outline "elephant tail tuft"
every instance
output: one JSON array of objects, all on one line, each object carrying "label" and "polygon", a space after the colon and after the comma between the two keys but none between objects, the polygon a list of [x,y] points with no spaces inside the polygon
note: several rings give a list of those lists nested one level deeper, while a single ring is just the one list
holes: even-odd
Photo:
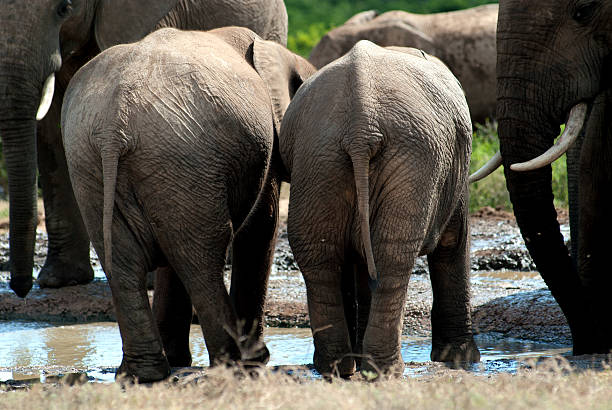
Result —
[{"label": "elephant tail tuft", "polygon": [[108,279],[110,279],[112,274],[112,233],[113,211],[115,203],[115,197],[118,163],[120,155],[120,150],[110,145],[101,149],[101,153],[103,176],[104,197],[103,202],[103,230],[104,252],[104,269]]},{"label": "elephant tail tuft", "polygon": [[352,161],[357,195],[357,199],[359,211],[361,237],[372,287],[375,288],[377,281],[377,273],[372,249],[369,216],[370,218],[369,203],[369,156],[366,150],[362,152],[349,152]]}]

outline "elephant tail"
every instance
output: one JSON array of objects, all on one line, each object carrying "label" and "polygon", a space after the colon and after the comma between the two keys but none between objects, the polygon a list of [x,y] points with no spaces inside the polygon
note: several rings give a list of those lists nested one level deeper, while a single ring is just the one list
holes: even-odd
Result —
[{"label": "elephant tail", "polygon": [[117,171],[120,154],[119,150],[112,146],[106,146],[101,151],[103,178],[104,195],[103,202],[103,230],[104,252],[104,267],[106,275],[110,279],[112,272],[112,230],[113,212],[115,201],[115,196],[117,176]]},{"label": "elephant tail", "polygon": [[377,279],[377,273],[373,253],[371,241],[369,217],[370,216],[369,205],[369,157],[367,152],[358,153],[354,152],[349,152],[352,161],[356,188],[360,222],[360,227],[362,242],[366,258],[369,275],[372,282],[376,285]]}]

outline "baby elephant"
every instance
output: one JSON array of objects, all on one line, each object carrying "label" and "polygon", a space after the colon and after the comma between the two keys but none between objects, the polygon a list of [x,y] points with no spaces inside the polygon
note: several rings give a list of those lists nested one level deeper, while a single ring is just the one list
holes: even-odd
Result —
[{"label": "baby elephant", "polygon": [[[91,239],[109,280],[123,343],[123,360],[118,372],[137,377],[142,382],[159,380],[168,376],[171,366],[188,364],[175,361],[175,357],[191,360],[186,342],[176,346],[189,330],[189,319],[181,329],[172,326],[172,312],[161,312],[161,336],[150,309],[145,286],[145,273],[161,266],[181,280],[156,291],[168,298],[164,306],[171,311],[177,304],[187,308],[190,319],[192,301],[199,318],[212,364],[222,359],[267,361],[268,353],[263,344],[242,345],[238,320],[244,320],[258,340],[261,336],[263,307],[276,230],[279,188],[269,166],[279,123],[292,95],[314,69],[308,62],[275,43],[262,40],[248,29],[232,27],[205,32],[183,32],[173,29],[161,29],[137,43],[113,47],[99,55],[76,74],[66,93],[62,113],[63,139],[74,192]],[[222,277],[229,241],[233,240],[232,297],[227,293]]]},{"label": "baby elephant", "polygon": [[363,39],[344,56],[320,70],[301,87],[285,114],[279,139],[282,160],[291,180],[288,226],[289,241],[306,283],[309,313],[315,345],[314,362],[316,369],[323,374],[352,375],[355,370],[355,357],[362,357],[361,369],[380,373],[401,374],[404,367],[400,352],[400,340],[407,287],[415,259],[419,255],[427,254],[434,297],[432,312],[433,345],[431,359],[437,361],[478,361],[480,356],[471,331],[467,211],[468,201],[468,169],[471,151],[471,126],[468,108],[459,82],[439,60],[419,50],[404,48],[383,48]]}]

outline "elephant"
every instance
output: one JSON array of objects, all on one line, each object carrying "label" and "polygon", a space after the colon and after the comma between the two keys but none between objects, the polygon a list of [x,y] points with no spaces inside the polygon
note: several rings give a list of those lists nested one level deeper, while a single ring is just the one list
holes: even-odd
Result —
[{"label": "elephant", "polygon": [[480,122],[495,116],[496,94],[496,30],[498,7],[496,3],[463,10],[450,12],[420,15],[401,11],[390,11],[380,15],[372,10],[363,12],[354,16],[343,25],[328,32],[313,49],[309,58],[310,62],[319,68],[343,55],[359,40],[369,40],[381,46],[401,46],[418,48],[441,59],[460,81],[464,89],[473,121]]},{"label": "elephant", "polygon": [[[75,74],[66,92],[62,112],[62,132],[71,184],[88,233],[109,281],[123,344],[123,362],[116,373],[136,377],[141,383],[167,378],[171,366],[189,365],[191,360],[187,340],[193,303],[199,319],[212,365],[225,360],[267,361],[268,351],[260,340],[263,331],[262,320],[268,276],[272,260],[278,216],[279,185],[270,164],[280,121],[292,95],[305,79],[315,71],[311,64],[276,42],[263,40],[247,28],[228,27],[205,32],[162,28],[136,43],[115,46],[98,55]],[[165,285],[155,287],[166,304],[155,304],[155,320],[145,290],[145,273],[158,267],[181,279],[166,281],[167,275],[156,275]],[[230,295],[223,284],[223,270],[231,241],[233,261]]]},{"label": "elephant", "polygon": [[[612,219],[606,207],[611,199],[608,187],[612,182],[612,148],[612,6],[610,2],[594,0],[529,2],[520,0],[501,0],[500,4],[497,46],[498,109],[500,152],[487,171],[502,163],[516,219],[527,247],[540,273],[566,317],[572,334],[574,354],[609,353],[612,349],[612,303],[609,297],[612,286],[612,277],[608,257],[607,238],[612,228]],[[551,162],[566,152],[567,158],[571,243],[571,255],[564,243],[556,217],[551,186]],[[559,132],[559,125],[565,122],[566,126],[562,136],[552,145]]]},{"label": "elephant", "polygon": [[229,25],[247,26],[265,38],[285,44],[287,35],[287,15],[283,0],[254,0],[246,3],[236,0],[33,0],[4,2],[0,15],[0,36],[3,40],[0,46],[0,132],[8,174],[10,197],[10,257],[11,287],[19,297],[25,297],[32,286],[33,258],[37,220],[36,204],[37,168],[40,175],[46,218],[46,228],[49,240],[47,258],[38,276],[39,287],[59,287],[90,282],[94,277],[89,260],[89,240],[71,189],[59,129],[61,106],[65,88],[76,71],[100,51],[116,44],[136,41],[154,29],[173,26],[184,29],[209,29]]},{"label": "elephant", "polygon": [[369,359],[361,361],[361,369],[389,375],[402,374],[404,367],[399,350],[404,306],[410,272],[418,255],[427,254],[434,296],[432,312],[432,361],[478,361],[480,357],[471,331],[467,210],[468,206],[468,178],[472,130],[467,103],[459,82],[441,61],[419,50],[397,47],[386,49],[362,39],[345,55],[322,68],[301,86],[287,109],[281,127],[279,142],[282,172],[291,184],[288,221],[288,239],[306,284],[308,308],[315,347],[314,366],[321,374],[348,377],[356,370],[355,355]]}]

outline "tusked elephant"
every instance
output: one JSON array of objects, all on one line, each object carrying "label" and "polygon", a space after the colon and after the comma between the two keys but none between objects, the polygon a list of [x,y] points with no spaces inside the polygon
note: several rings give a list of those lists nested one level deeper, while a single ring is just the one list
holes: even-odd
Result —
[{"label": "tusked elephant", "polygon": [[346,378],[355,372],[355,357],[363,357],[361,368],[379,373],[402,374],[404,367],[400,352],[400,341],[406,293],[411,270],[417,256],[427,254],[434,297],[432,312],[433,343],[431,358],[436,361],[478,361],[480,356],[471,331],[467,210],[469,161],[471,153],[471,125],[467,103],[459,82],[439,60],[419,50],[403,48],[385,49],[362,39],[345,55],[324,67],[303,84],[287,109],[281,128],[279,144],[284,173],[289,177],[291,185],[288,221],[289,242],[306,283],[309,315],[315,344],[314,365],[324,375],[337,374]]},{"label": "tusked elephant", "polygon": [[[172,366],[189,366],[191,359],[187,342],[193,302],[213,365],[223,360],[266,361],[269,353],[261,341],[263,308],[276,235],[279,187],[273,170],[268,171],[279,123],[293,93],[315,70],[311,64],[275,42],[265,41],[246,28],[228,27],[205,32],[160,29],[134,44],[114,46],[98,55],[75,75],[66,92],[62,112],[62,131],[71,183],[88,232],[108,278],[122,338],[124,358],[117,374],[125,373],[143,382],[164,379]],[[165,292],[153,318],[145,287],[145,273],[159,266],[169,271],[179,279],[155,288]],[[233,247],[232,285],[229,296],[223,283],[223,270],[230,241]]]},{"label": "tusked elephant", "polygon": [[[499,132],[501,156],[497,163],[503,162],[507,185],[517,221],[528,249],[547,285],[567,318],[572,333],[574,354],[609,353],[612,349],[612,298],[612,270],[610,266],[608,238],[612,229],[612,217],[607,206],[612,199],[612,57],[612,2],[596,0],[568,0],[531,2],[524,0],[501,0],[500,5],[497,46],[498,108]],[[567,152],[572,258],[565,246],[556,217],[551,186],[551,162],[565,153],[570,146]],[[560,125],[566,122],[565,132],[553,146]]]},{"label": "tusked elephant", "polygon": [[33,256],[37,221],[36,200],[38,168],[43,194],[49,243],[46,261],[38,277],[40,287],[58,287],[89,282],[94,277],[89,262],[89,241],[70,186],[59,129],[61,106],[64,90],[75,72],[100,51],[115,44],[136,41],[156,28],[172,26],[184,29],[209,29],[229,25],[237,25],[249,27],[266,39],[287,42],[287,15],[283,0],[256,0],[245,2],[230,0],[30,0],[3,2],[0,12],[0,132],[8,174],[10,197],[10,255],[11,287],[18,296],[25,297],[32,286]]},{"label": "tusked elephant", "polygon": [[343,55],[359,40],[369,40],[381,46],[401,46],[418,48],[441,59],[451,70],[463,86],[473,121],[480,122],[495,115],[496,85],[495,69],[496,65],[496,30],[498,7],[497,3],[458,11],[422,15],[399,11],[390,11],[380,15],[372,10],[360,13],[354,16],[343,25],[328,32],[313,49],[309,58],[310,62],[319,68]]}]

